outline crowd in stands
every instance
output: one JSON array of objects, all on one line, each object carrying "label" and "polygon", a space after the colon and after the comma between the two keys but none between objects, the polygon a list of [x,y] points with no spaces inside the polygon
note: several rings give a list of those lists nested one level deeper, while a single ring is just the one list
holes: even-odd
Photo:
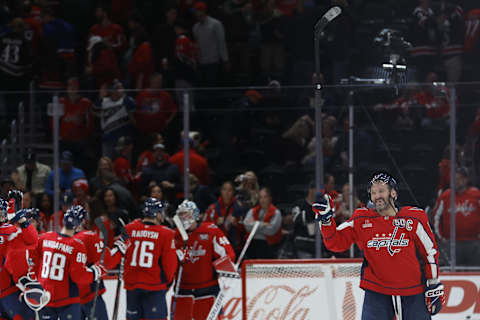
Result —
[{"label": "crowd in stands", "polygon": [[[406,163],[421,195],[421,204],[433,206],[436,197],[445,191],[448,162],[439,160],[447,142],[448,114],[452,97],[449,87],[431,83],[478,80],[479,30],[471,27],[480,20],[478,5],[473,1],[438,0],[403,1],[401,5],[385,4],[383,15],[373,16],[372,4],[361,0],[308,0],[80,1],[2,0],[0,10],[0,83],[4,91],[28,90],[32,79],[39,94],[37,100],[48,135],[53,124],[45,109],[53,92],[60,92],[64,113],[60,119],[60,182],[62,207],[80,202],[92,217],[100,216],[136,218],[144,199],[151,196],[170,202],[171,213],[183,197],[184,151],[181,113],[184,102],[183,90],[201,87],[245,87],[241,90],[219,91],[190,91],[193,131],[189,133],[190,194],[207,220],[217,223],[227,235],[238,253],[253,222],[261,218],[265,222],[253,241],[250,257],[314,257],[314,229],[310,207],[316,192],[312,180],[316,151],[312,83],[339,84],[341,79],[381,66],[384,52],[370,49],[373,37],[383,28],[397,28],[410,44],[403,56],[414,76],[407,80],[429,83],[367,98],[371,114],[358,116],[354,140],[358,180],[366,180],[361,174],[388,161],[381,152],[378,134],[373,132],[372,121],[378,124],[378,130],[387,132],[389,144],[399,163]],[[338,223],[349,218],[348,198],[351,191],[347,184],[348,118],[343,107],[345,94],[331,90],[324,93],[323,149],[326,174],[325,189],[336,202]],[[45,229],[52,225],[53,172],[49,166],[36,160],[36,150],[30,150],[25,156],[25,162],[2,183],[0,193],[5,194],[13,187],[20,188],[45,215]],[[330,5],[340,5],[344,13],[328,28],[322,41],[322,75],[314,75],[312,25]],[[460,143],[478,136],[478,119],[472,123],[476,110],[471,109],[459,117]],[[4,122],[13,119],[24,94],[1,94],[0,113]],[[458,90],[454,99],[458,104],[475,102],[475,92]],[[408,151],[413,142],[419,143],[416,151],[424,154],[413,166]],[[307,88],[293,92],[283,89],[289,85],[303,85]],[[364,206],[364,194],[355,196],[355,207]],[[431,172],[419,179],[418,171],[426,168]],[[438,180],[443,186],[436,195],[434,188]],[[430,169],[440,163],[440,175]],[[269,89],[252,89],[248,86],[263,86]]]}]

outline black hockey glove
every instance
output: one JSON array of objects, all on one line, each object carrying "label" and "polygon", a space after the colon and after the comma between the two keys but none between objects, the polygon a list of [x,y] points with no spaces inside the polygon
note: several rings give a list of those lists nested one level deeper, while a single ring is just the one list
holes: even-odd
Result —
[{"label": "black hockey glove", "polygon": [[426,289],[425,294],[426,305],[429,312],[432,315],[439,313],[445,301],[444,292],[444,287],[442,283],[437,279],[433,280],[428,280]]},{"label": "black hockey glove", "polygon": [[331,223],[331,219],[334,213],[333,201],[329,195],[327,194],[323,194],[325,195],[319,197],[318,201],[312,204],[312,209],[316,216],[316,220],[319,221],[324,225],[328,225]]}]

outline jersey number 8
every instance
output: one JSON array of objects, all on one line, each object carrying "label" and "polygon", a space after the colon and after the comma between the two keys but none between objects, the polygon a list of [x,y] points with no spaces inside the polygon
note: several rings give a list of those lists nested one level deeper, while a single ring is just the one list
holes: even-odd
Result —
[{"label": "jersey number 8", "polygon": [[44,278],[49,278],[53,280],[62,281],[64,276],[64,270],[66,262],[66,258],[65,255],[58,253],[51,254],[53,253],[49,251],[45,251],[43,255],[43,260],[42,264],[41,277]]},{"label": "jersey number 8", "polygon": [[[131,264],[132,268],[137,266],[137,255],[138,257],[138,266],[145,268],[151,268],[153,264],[153,252],[155,244],[150,241],[143,241],[135,240],[134,243],[134,250],[132,255]],[[140,252],[138,255],[138,250]]]}]

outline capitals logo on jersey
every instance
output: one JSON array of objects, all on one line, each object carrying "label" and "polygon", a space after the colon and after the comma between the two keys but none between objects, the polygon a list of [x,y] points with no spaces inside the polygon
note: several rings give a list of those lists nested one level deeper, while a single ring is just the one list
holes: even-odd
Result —
[{"label": "capitals logo on jersey", "polygon": [[409,244],[409,239],[405,239],[405,233],[401,231],[399,235],[399,230],[403,231],[403,229],[410,231],[412,230],[413,220],[411,219],[406,219],[401,218],[397,219],[393,219],[393,223],[394,229],[392,233],[384,234],[376,234],[375,237],[367,242],[367,248],[374,248],[378,251],[381,248],[387,248],[389,255],[393,256],[401,250],[399,247],[407,247]]},{"label": "capitals logo on jersey", "polygon": [[200,259],[200,257],[204,256],[206,253],[206,251],[201,244],[199,246],[198,241],[195,241],[192,247],[187,251],[188,259],[192,263],[194,263]]}]

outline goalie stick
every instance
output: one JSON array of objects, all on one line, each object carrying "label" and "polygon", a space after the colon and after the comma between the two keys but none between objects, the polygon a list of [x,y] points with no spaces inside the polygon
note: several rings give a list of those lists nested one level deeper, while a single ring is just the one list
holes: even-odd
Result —
[{"label": "goalie stick", "polygon": [[[176,304],[177,297],[179,292],[181,279],[183,271],[183,264],[181,264],[179,268],[178,274],[175,283],[175,287],[172,306],[171,311],[171,315],[170,319],[173,320]],[[188,235],[178,215],[173,216],[173,221],[177,228],[184,242],[184,249],[187,245],[188,239]]]},{"label": "goalie stick", "polygon": [[[100,264],[103,264],[105,255],[106,245],[107,244],[105,244],[108,239],[108,231],[103,222],[103,220],[101,217],[97,217],[94,221],[95,225],[99,228],[100,232],[102,235],[104,240],[103,243],[104,243],[100,259]],[[98,297],[98,293],[100,285],[101,279],[97,279],[96,281],[95,290],[95,294],[92,307],[90,313],[90,320],[94,320],[95,318],[95,313],[96,305]]]},{"label": "goalie stick", "polygon": [[[216,298],[214,303],[211,308],[206,320],[216,320],[223,306],[223,303],[226,297],[226,293],[225,290],[220,290],[220,291]],[[260,221],[256,221],[253,227],[239,256],[235,265],[234,264],[235,271],[237,271],[250,244],[258,228]]]}]

